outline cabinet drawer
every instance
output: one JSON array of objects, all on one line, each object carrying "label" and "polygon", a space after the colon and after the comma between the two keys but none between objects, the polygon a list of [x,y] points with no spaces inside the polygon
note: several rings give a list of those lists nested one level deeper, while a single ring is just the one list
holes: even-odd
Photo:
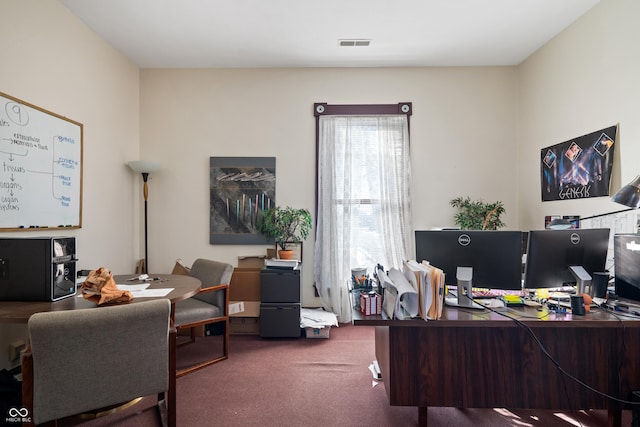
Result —
[{"label": "cabinet drawer", "polygon": [[300,304],[261,304],[260,309],[260,322],[259,324],[261,337],[300,337],[301,333],[300,324]]},{"label": "cabinet drawer", "polygon": [[264,303],[300,303],[300,270],[280,270],[268,271],[262,270],[261,275],[260,300]]}]

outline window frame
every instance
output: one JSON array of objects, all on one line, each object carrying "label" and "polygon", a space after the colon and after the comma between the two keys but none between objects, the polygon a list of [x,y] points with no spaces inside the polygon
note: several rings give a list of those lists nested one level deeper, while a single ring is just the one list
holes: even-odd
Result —
[{"label": "window frame", "polygon": [[331,104],[319,102],[314,104],[315,130],[316,155],[315,164],[315,213],[314,218],[317,225],[318,203],[319,167],[319,121],[321,116],[328,116],[332,115],[337,116],[370,115],[401,115],[403,114],[407,116],[407,124],[409,136],[411,131],[410,120],[412,113],[412,102],[400,102],[396,104]]}]

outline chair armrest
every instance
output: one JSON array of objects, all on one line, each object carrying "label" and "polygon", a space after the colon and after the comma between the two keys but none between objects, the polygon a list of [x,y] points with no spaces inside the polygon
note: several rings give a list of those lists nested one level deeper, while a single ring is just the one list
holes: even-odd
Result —
[{"label": "chair armrest", "polygon": [[197,293],[202,293],[206,292],[222,290],[228,290],[229,286],[229,284],[220,284],[218,285],[217,285],[205,288],[203,288]]}]

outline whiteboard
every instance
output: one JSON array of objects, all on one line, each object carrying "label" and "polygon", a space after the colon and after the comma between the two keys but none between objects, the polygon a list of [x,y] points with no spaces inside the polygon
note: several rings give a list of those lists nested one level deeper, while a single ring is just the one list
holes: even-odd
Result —
[{"label": "whiteboard", "polygon": [[81,228],[83,125],[79,123],[0,92],[0,231],[27,230],[39,230],[43,228]]}]

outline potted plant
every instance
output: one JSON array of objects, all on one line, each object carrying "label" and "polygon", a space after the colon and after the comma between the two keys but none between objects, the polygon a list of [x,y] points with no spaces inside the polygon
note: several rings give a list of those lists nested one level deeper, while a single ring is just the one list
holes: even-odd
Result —
[{"label": "potted plant", "polygon": [[300,243],[307,238],[312,226],[311,213],[306,209],[296,209],[289,207],[282,207],[276,206],[264,211],[262,220],[259,226],[259,231],[266,236],[274,239],[280,249],[278,252],[281,259],[291,259],[293,251],[287,249],[287,243]]},{"label": "potted plant", "polygon": [[493,203],[485,203],[481,200],[471,200],[470,197],[463,198],[458,196],[450,201],[450,205],[461,210],[454,217],[455,224],[462,229],[471,230],[496,230],[505,226],[500,217],[505,211],[502,201],[497,201]]}]

